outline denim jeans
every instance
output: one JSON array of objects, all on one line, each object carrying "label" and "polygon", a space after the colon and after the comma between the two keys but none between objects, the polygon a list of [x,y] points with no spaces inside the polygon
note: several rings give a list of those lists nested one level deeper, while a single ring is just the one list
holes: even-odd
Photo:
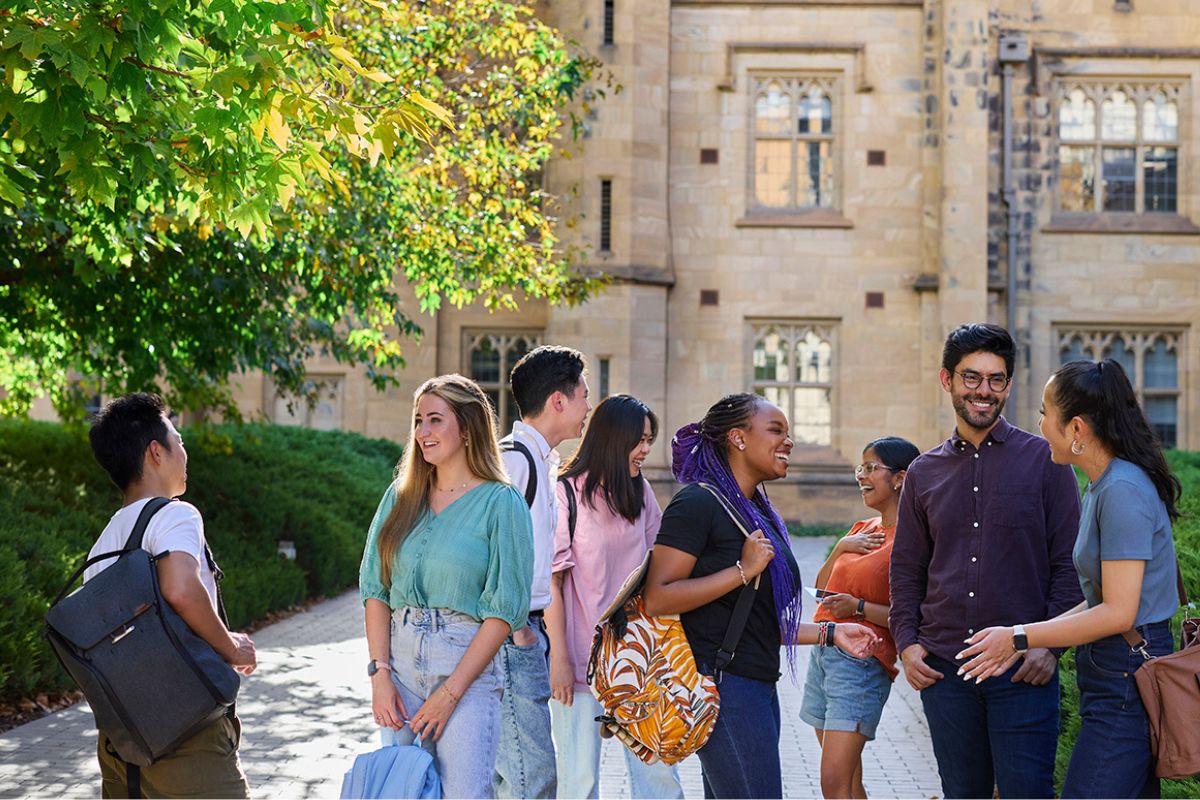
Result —
[{"label": "denim jeans", "polygon": [[958,664],[930,655],[925,662],[945,676],[921,692],[945,798],[992,798],[994,784],[1001,798],[1054,798],[1053,776],[1059,725],[1059,685],[1057,667],[1051,680],[1042,686],[1010,681],[1022,662],[1018,662],[1004,674],[987,679],[980,684],[958,678]]},{"label": "denim jeans", "polygon": [[[556,795],[560,798],[585,798],[595,800],[599,797],[599,781],[602,739],[596,717],[604,713],[603,708],[590,692],[576,687],[573,703],[570,707],[551,700],[550,709],[556,754],[558,783]],[[620,745],[624,755],[630,779],[630,796],[636,800],[640,798],[669,798],[681,800],[684,796],[677,768],[659,762],[649,766],[624,745]],[[609,794],[619,794],[614,787],[609,787]]]},{"label": "denim jeans", "polygon": [[538,637],[534,643],[525,647],[516,646],[510,637],[499,651],[505,680],[502,704],[501,739],[493,780],[496,796],[502,798],[534,798],[545,800],[556,796],[556,767],[549,708],[550,691],[548,658],[549,642],[542,617],[530,617],[530,628]]},{"label": "denim jeans", "polygon": [[[489,798],[493,796],[492,778],[500,733],[500,697],[503,686],[503,673],[498,654],[472,684],[463,692],[438,741],[422,740],[420,745],[433,754],[442,785],[444,798]],[[392,676],[408,714],[414,714],[455,669],[482,623],[455,611],[406,607],[393,612],[391,628],[391,652]],[[381,739],[385,745],[392,740],[403,746],[414,742],[413,732],[406,726],[393,735],[390,729],[382,728]]]},{"label": "denim jeans", "polygon": [[698,752],[706,798],[782,798],[782,781],[779,745],[781,726],[780,706],[775,684],[724,673],[719,684],[720,708],[716,724],[708,741]]},{"label": "denim jeans", "polygon": [[[1146,660],[1141,654],[1132,650],[1119,634],[1076,648],[1077,682],[1079,693],[1080,728],[1062,790],[1062,798],[1151,798],[1160,796],[1160,785],[1155,773],[1150,744],[1148,719],[1133,674]],[[1173,645],[1168,621],[1142,625],[1138,630],[1148,643],[1150,653],[1157,656],[1172,653]]]}]

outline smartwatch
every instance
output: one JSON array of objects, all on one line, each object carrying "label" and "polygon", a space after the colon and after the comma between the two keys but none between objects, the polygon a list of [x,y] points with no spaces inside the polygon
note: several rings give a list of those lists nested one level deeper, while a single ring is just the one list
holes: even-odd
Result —
[{"label": "smartwatch", "polygon": [[391,670],[390,666],[385,662],[372,659],[368,662],[367,671],[368,676],[372,676],[380,670]]},{"label": "smartwatch", "polygon": [[865,617],[865,598],[860,598],[857,605],[856,616],[861,617]]},{"label": "smartwatch", "polygon": [[1016,652],[1022,654],[1026,653],[1028,649],[1028,641],[1023,625],[1018,624],[1013,626],[1013,647]]}]

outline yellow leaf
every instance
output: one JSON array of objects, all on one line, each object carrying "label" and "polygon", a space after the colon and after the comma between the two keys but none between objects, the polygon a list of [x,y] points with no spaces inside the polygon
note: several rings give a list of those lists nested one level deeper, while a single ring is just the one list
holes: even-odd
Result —
[{"label": "yellow leaf", "polygon": [[278,193],[280,205],[283,210],[287,211],[291,201],[295,195],[296,187],[294,179],[289,175],[285,174],[281,179],[278,185]]},{"label": "yellow leaf", "polygon": [[270,136],[278,148],[286,152],[290,136],[290,129],[277,107],[273,107],[268,110],[267,129]]},{"label": "yellow leaf", "polygon": [[256,143],[261,142],[264,130],[266,128],[268,113],[264,112],[251,124],[251,130]]},{"label": "yellow leaf", "polygon": [[330,53],[336,57],[348,66],[359,75],[376,82],[384,83],[393,81],[391,76],[381,71],[369,71],[347,50],[343,47],[334,45],[329,47]]},{"label": "yellow leaf", "polygon": [[436,118],[448,127],[453,127],[453,120],[450,114],[445,108],[433,101],[428,99],[416,92],[411,92],[408,97],[408,101],[431,113]]}]

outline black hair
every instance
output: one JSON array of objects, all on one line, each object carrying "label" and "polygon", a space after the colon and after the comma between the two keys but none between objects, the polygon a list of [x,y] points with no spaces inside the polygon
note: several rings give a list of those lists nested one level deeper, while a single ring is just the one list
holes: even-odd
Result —
[{"label": "black hair", "polygon": [[159,395],[151,393],[133,393],[110,401],[95,417],[89,432],[89,439],[95,459],[119,489],[125,492],[131,484],[141,478],[144,455],[151,442],[156,441],[169,452],[172,448],[166,423],[167,407]]},{"label": "black hair", "polygon": [[1151,480],[1171,519],[1176,520],[1179,515],[1177,504],[1182,492],[1180,481],[1170,471],[1157,438],[1153,432],[1138,402],[1137,396],[1124,370],[1117,361],[1107,358],[1099,362],[1080,360],[1068,362],[1055,371],[1050,385],[1053,399],[1059,410],[1059,423],[1064,425],[1076,415],[1086,420],[1099,440],[1114,456],[1130,462],[1141,468]]},{"label": "black hair", "polygon": [[542,412],[549,397],[557,390],[570,397],[579,383],[585,368],[585,361],[582,353],[574,349],[561,346],[544,346],[531,350],[515,364],[510,374],[511,388],[521,416],[525,418],[536,416]]},{"label": "black hair", "polygon": [[645,483],[641,476],[631,477],[629,473],[630,454],[644,435],[645,421],[649,419],[652,440],[657,439],[659,427],[657,418],[647,405],[630,395],[619,394],[608,397],[595,408],[580,446],[561,473],[563,477],[572,478],[587,473],[581,493],[582,501],[592,508],[596,508],[595,498],[598,492],[612,512],[632,522],[641,514],[645,501]]},{"label": "black hair", "polygon": [[944,346],[941,366],[949,372],[954,372],[962,358],[973,353],[983,351],[999,356],[1004,360],[1007,377],[1011,378],[1014,370],[1015,354],[1015,345],[1008,331],[1002,327],[986,323],[973,323],[959,326],[947,336]]},{"label": "black hair", "polygon": [[909,441],[900,437],[892,436],[883,436],[872,441],[863,448],[863,452],[872,449],[883,465],[894,472],[907,470],[910,465],[920,454],[919,449]]}]

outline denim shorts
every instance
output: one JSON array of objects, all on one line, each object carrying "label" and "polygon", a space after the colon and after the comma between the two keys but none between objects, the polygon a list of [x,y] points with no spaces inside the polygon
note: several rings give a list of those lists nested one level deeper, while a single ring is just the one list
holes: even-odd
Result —
[{"label": "denim shorts", "polygon": [[811,654],[800,714],[800,718],[817,729],[856,732],[873,741],[882,715],[884,705],[890,693],[891,681],[882,664],[876,658],[864,659],[856,658],[835,647],[813,646]]}]

